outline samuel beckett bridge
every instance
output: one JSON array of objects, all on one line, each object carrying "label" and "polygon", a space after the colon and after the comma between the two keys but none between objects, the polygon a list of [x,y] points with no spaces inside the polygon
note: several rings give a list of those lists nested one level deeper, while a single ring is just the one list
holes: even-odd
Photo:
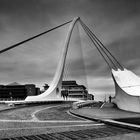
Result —
[{"label": "samuel beckett bridge", "polygon": [[[109,139],[117,139],[115,138],[124,139],[129,137],[131,139],[140,137],[138,133],[132,130],[128,129],[129,128],[136,130],[140,130],[139,121],[140,116],[139,113],[133,113],[136,112],[140,112],[140,92],[140,78],[130,71],[123,67],[120,63],[112,54],[102,43],[83,21],[78,17],[72,20],[41,33],[16,44],[4,49],[0,51],[0,54],[17,47],[36,38],[68,24],[69,24],[69,29],[66,36],[63,48],[59,62],[52,81],[48,89],[44,92],[38,95],[34,96],[27,96],[25,100],[19,101],[1,101],[0,103],[11,104],[21,104],[18,106],[6,106],[1,104],[0,109],[0,139],[27,140],[69,140],[87,140],[99,138],[106,139],[109,137]],[[89,38],[91,40],[92,44],[100,54],[106,63],[109,69],[113,79],[115,87],[115,96],[112,101],[119,107],[102,108],[103,103],[99,102],[92,101],[88,101],[75,103],[79,99],[73,99],[65,101],[61,95],[61,89],[63,85],[63,80],[66,75],[65,71],[67,63],[66,62],[70,52],[70,45],[72,38],[72,34],[75,29],[76,23],[78,23]],[[126,118],[128,122],[132,120],[137,123],[132,124],[124,123],[126,120]],[[120,127],[112,126],[107,124],[115,124]],[[83,105],[89,105],[90,107],[83,108]],[[119,121],[116,119],[124,119],[124,122]],[[126,128],[120,128],[123,126]]]},{"label": "samuel beckett bridge", "polygon": [[58,101],[62,101],[63,99],[61,96],[62,78],[63,80],[65,66],[67,55],[69,52],[68,50],[70,41],[74,27],[77,22],[79,22],[81,26],[84,30],[93,44],[101,55],[104,60],[108,66],[114,82],[115,86],[115,96],[113,100],[113,101],[120,109],[130,111],[136,112],[140,112],[140,78],[132,72],[123,67],[120,63],[111,53],[102,43],[96,36],[82,20],[78,17],[72,20],[41,33],[25,40],[0,51],[0,54],[17,47],[20,45],[30,41],[38,37],[48,33],[67,24],[70,24],[68,32],[65,41],[62,53],[53,79],[51,83],[49,88],[43,93],[39,95],[33,96],[27,96],[25,100],[23,101],[3,101],[6,103],[20,104],[21,103],[34,103],[45,102]]}]

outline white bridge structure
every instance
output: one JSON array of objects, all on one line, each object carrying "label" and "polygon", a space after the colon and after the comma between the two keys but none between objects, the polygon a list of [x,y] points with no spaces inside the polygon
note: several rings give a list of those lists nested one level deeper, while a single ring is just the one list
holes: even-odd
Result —
[{"label": "white bridge structure", "polygon": [[140,78],[131,71],[123,67],[118,61],[110,52],[101,42],[96,36],[82,21],[79,17],[77,17],[72,20],[65,23],[35,36],[16,44],[0,51],[0,53],[2,53],[18,46],[37,37],[47,33],[66,24],[70,23],[70,25],[64,45],[62,54],[58,64],[56,72],[52,82],[48,90],[43,93],[39,95],[33,96],[29,96],[23,101],[5,101],[5,103],[30,103],[34,103],[48,101],[59,101],[63,100],[61,96],[61,92],[62,80],[64,71],[65,63],[68,51],[69,44],[73,29],[77,21],[78,23],[79,21],[84,30],[91,40],[109,67],[114,81],[115,89],[115,96],[113,100],[113,101],[118,107],[119,108],[123,110],[135,112],[139,112],[140,114]]},{"label": "white bridge structure", "polygon": [[39,95],[35,96],[29,96],[24,100],[27,101],[35,101],[50,100],[62,100],[61,93],[62,80],[63,76],[64,69],[67,53],[70,40],[71,35],[75,24],[79,18],[80,17],[78,17],[74,19],[71,24],[69,28],[68,35],[67,33],[66,42],[65,40],[63,51],[60,59],[59,62],[54,78],[50,86],[47,91]]}]

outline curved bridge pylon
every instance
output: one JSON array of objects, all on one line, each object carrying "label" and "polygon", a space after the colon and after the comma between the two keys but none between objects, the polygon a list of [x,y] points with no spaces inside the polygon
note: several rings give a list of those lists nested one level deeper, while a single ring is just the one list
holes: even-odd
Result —
[{"label": "curved bridge pylon", "polygon": [[55,75],[51,84],[49,88],[43,93],[39,95],[35,96],[29,96],[24,100],[27,101],[42,101],[57,100],[63,100],[63,98],[61,96],[61,91],[62,81],[63,75],[65,64],[68,48],[72,32],[74,27],[76,23],[79,19],[79,17],[75,18],[74,18],[70,25],[68,33],[64,44],[64,48],[60,59],[59,62]]}]

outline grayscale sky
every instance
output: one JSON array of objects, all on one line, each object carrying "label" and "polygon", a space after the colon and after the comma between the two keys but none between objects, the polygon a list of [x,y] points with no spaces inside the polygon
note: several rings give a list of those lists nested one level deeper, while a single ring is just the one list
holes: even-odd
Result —
[{"label": "grayscale sky", "polygon": [[[16,43],[50,28],[54,27],[77,16],[81,17],[85,24],[89,26],[91,30],[93,30],[103,43],[125,67],[131,70],[140,76],[140,46],[139,48],[140,40],[140,0],[0,0],[0,49],[5,48]],[[38,86],[41,86],[45,83],[49,83],[51,80],[56,68],[58,61],[59,56],[67,31],[68,25],[66,27],[39,38],[18,48],[11,50],[0,55],[0,84],[8,84],[12,82],[18,82],[22,84],[27,83],[34,83]],[[100,56],[96,54],[94,55],[89,53],[86,55],[90,56],[88,60],[89,87],[91,87],[91,92],[94,93],[96,97],[98,96],[102,97],[106,94],[113,94],[114,90],[113,82],[111,76],[110,72],[107,66],[103,60]],[[74,67],[78,65],[79,61],[75,61]]]}]

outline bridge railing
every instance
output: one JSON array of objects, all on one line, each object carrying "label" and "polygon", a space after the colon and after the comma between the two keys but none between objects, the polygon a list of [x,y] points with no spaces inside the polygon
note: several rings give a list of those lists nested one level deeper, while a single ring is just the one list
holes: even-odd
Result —
[{"label": "bridge railing", "polygon": [[77,102],[73,103],[72,108],[75,109],[81,108],[84,107],[99,107],[100,108],[102,106],[103,102],[89,101],[79,101],[81,102]]}]

